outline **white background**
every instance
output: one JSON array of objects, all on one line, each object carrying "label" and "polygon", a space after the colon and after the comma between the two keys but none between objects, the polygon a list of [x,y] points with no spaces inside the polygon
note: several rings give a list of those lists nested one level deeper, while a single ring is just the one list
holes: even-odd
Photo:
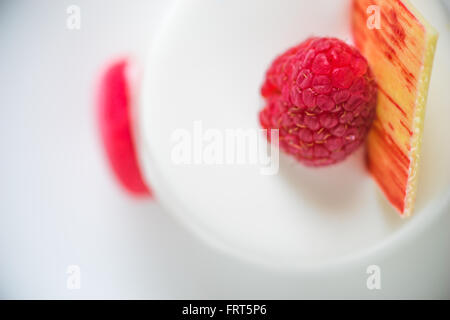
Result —
[{"label": "white background", "polygon": [[[416,241],[403,245],[401,250],[374,261],[382,269],[382,291],[369,291],[366,287],[366,265],[356,265],[351,268],[318,274],[294,274],[280,273],[242,262],[214,251],[179,226],[157,204],[147,201],[136,201],[121,192],[105,163],[96,127],[94,97],[96,81],[103,66],[112,58],[132,52],[138,59],[144,57],[159,24],[172,1],[163,0],[103,1],[65,1],[42,0],[38,1],[0,1],[0,149],[0,298],[236,298],[450,298],[450,261],[448,228],[437,228],[450,225],[450,215],[444,215],[435,222],[432,239],[418,235]],[[81,7],[81,31],[70,31],[66,28],[67,8],[72,3]],[[81,290],[66,289],[66,267],[73,264],[81,267]]]}]

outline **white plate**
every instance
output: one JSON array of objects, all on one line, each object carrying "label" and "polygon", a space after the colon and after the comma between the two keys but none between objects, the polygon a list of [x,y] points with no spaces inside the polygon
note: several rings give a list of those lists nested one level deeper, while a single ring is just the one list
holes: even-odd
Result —
[{"label": "white plate", "polygon": [[340,165],[318,170],[306,168],[285,156],[281,156],[279,174],[272,176],[261,175],[258,167],[249,165],[177,165],[170,159],[174,144],[171,136],[176,130],[185,129],[193,134],[194,121],[201,120],[204,129],[217,129],[223,133],[227,129],[258,128],[257,115],[262,106],[259,90],[266,68],[276,55],[312,35],[334,36],[351,41],[349,30],[349,1],[321,0],[310,1],[210,0],[177,1],[153,46],[146,69],[142,92],[142,100],[137,114],[140,158],[147,178],[162,203],[181,221],[210,244],[247,259],[275,267],[293,269],[335,265],[384,250],[395,249],[396,242],[411,236],[440,213],[448,211],[448,194],[450,182],[450,172],[447,168],[450,161],[450,131],[446,129],[450,113],[446,80],[449,73],[449,35],[443,10],[437,1],[413,1],[441,33],[432,80],[427,115],[423,159],[416,210],[413,218],[403,221],[387,203],[365,171],[362,159],[362,150]]}]

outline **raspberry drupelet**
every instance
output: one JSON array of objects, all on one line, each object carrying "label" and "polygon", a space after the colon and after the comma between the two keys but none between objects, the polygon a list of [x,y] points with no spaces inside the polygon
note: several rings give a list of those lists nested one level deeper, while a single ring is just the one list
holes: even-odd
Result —
[{"label": "raspberry drupelet", "polygon": [[268,130],[268,135],[270,139],[270,129],[279,129],[280,148],[302,163],[309,166],[322,166],[334,164],[343,160],[363,143],[373,121],[377,97],[377,85],[366,60],[357,49],[336,38],[310,38],[299,45],[290,49],[275,59],[266,74],[266,78],[261,90],[266,106],[260,113],[259,117],[262,127]]}]

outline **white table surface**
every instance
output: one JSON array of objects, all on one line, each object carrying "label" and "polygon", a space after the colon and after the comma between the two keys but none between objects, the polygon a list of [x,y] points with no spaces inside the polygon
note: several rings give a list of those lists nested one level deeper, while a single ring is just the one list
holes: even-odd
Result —
[{"label": "white table surface", "polygon": [[[172,1],[164,0],[117,0],[5,1],[0,3],[0,91],[1,95],[0,124],[0,298],[138,298],[160,299],[235,298],[450,298],[450,214],[443,215],[427,230],[419,234],[413,242],[403,244],[399,252],[393,252],[373,262],[382,269],[382,290],[369,291],[366,286],[366,264],[322,274],[306,273],[281,273],[243,262],[215,251],[179,226],[158,204],[150,201],[137,201],[127,196],[117,185],[105,163],[97,131],[93,100],[96,80],[103,65],[110,59],[128,52],[143,58],[161,20]],[[67,6],[75,4],[81,8],[81,31],[70,31],[66,28]],[[68,290],[66,268],[70,265],[78,265],[81,270],[81,289]]]}]

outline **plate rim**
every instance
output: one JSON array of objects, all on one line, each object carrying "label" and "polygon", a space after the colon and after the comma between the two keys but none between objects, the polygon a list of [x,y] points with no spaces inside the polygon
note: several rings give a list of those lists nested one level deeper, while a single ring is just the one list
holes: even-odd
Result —
[{"label": "plate rim", "polygon": [[190,219],[193,215],[189,213],[191,209],[183,205],[176,194],[164,180],[160,170],[153,160],[152,152],[148,148],[147,138],[143,126],[142,110],[149,105],[150,98],[147,89],[151,71],[151,65],[157,48],[166,30],[171,23],[178,7],[184,0],[175,0],[165,16],[147,53],[141,85],[141,89],[133,115],[135,125],[134,130],[137,148],[138,161],[145,179],[151,185],[157,200],[176,222],[211,248],[216,249],[229,256],[237,258],[248,263],[254,264],[270,270],[293,272],[320,273],[343,269],[358,264],[369,264],[378,255],[378,260],[391,255],[415,237],[417,237],[427,229],[445,210],[450,208],[450,189],[446,190],[435,196],[433,200],[423,208],[423,215],[409,217],[410,222],[377,242],[368,246],[321,262],[303,263],[273,263],[269,260],[261,259],[258,254],[252,254],[247,250],[231,245],[199,223],[195,223],[196,219]]}]

